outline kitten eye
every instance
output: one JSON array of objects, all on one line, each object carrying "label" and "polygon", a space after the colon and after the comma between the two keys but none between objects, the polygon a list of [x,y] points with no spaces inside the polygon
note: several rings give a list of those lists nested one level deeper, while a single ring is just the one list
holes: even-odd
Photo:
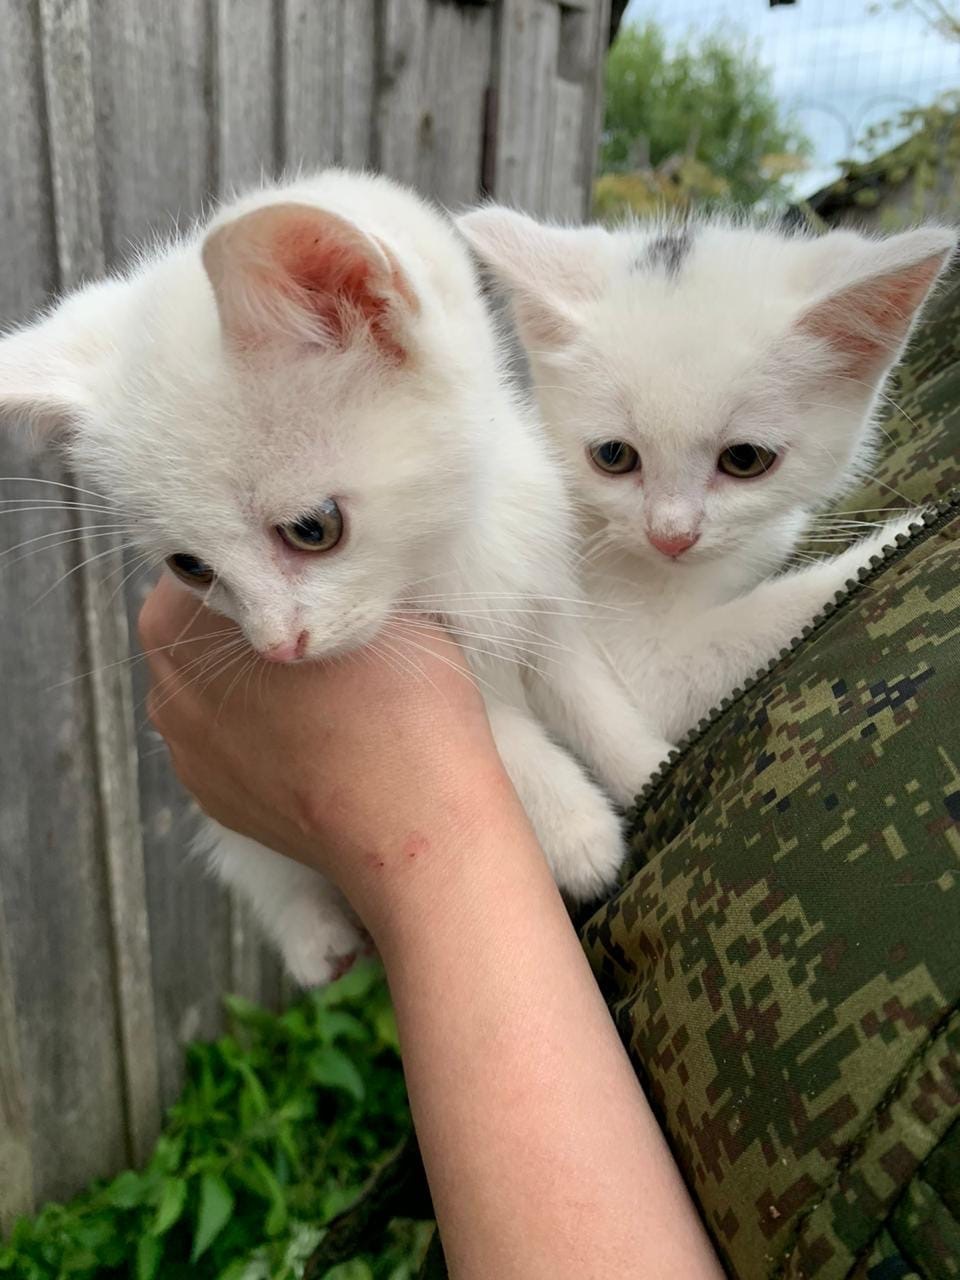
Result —
[{"label": "kitten eye", "polygon": [[188,585],[197,586],[209,585],[214,581],[215,575],[214,570],[204,562],[193,556],[185,553],[178,553],[167,558],[166,563],[173,573]]},{"label": "kitten eye", "polygon": [[718,469],[730,477],[739,479],[754,478],[762,475],[771,470],[777,459],[777,454],[773,451],[760,446],[748,444],[739,444],[728,447],[720,455],[718,461]]},{"label": "kitten eye", "polygon": [[590,447],[589,455],[594,465],[602,472],[617,475],[624,474],[640,469],[640,457],[636,449],[622,441],[610,440]]},{"label": "kitten eye", "polygon": [[286,544],[296,550],[309,553],[329,551],[340,542],[343,532],[343,519],[339,506],[332,498],[328,498],[311,514],[291,523],[277,526],[277,532]]}]

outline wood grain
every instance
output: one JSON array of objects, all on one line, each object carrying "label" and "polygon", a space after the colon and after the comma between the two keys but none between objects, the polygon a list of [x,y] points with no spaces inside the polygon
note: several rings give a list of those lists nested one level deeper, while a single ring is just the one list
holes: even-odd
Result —
[{"label": "wood grain", "polygon": [[[0,495],[5,503],[0,521],[0,595],[6,625],[0,631],[0,673],[5,730],[0,736],[0,870],[4,947],[0,989],[0,1017],[6,1022],[14,1009],[17,1021],[4,1031],[4,1094],[0,1138],[8,1152],[22,1146],[23,1106],[29,1128],[31,1180],[37,1199],[73,1191],[81,1180],[110,1171],[127,1158],[121,1066],[115,1046],[116,1012],[110,932],[100,845],[92,712],[88,686],[75,678],[88,668],[82,602],[76,575],[57,585],[77,565],[74,517],[59,501],[67,477],[54,458],[35,461],[27,447],[4,426],[0,433]],[[4,38],[0,43],[0,106],[5,124],[2,143],[5,180],[0,197],[0,313],[4,322],[20,319],[49,297],[58,279],[39,12],[35,4],[17,0],[5,8]],[[5,1217],[21,1205],[26,1189],[21,1175],[13,1185],[0,1178],[0,1203]]]},{"label": "wood grain", "polygon": [[[129,651],[125,603],[113,588],[124,567],[120,537],[101,537],[102,517],[89,518],[76,545],[80,557],[77,567],[92,708],[93,748],[99,807],[99,837],[112,933],[112,959],[128,1153],[134,1163],[146,1160],[160,1126],[155,1029],[131,686],[126,659]],[[105,265],[97,177],[89,12],[86,0],[40,0],[40,24],[47,127],[60,282],[67,290],[103,273]]]},{"label": "wood grain", "polygon": [[[443,5],[430,7],[423,55],[422,104],[418,131],[415,184],[452,209],[475,201],[480,193],[487,89],[489,84],[493,31],[493,11],[489,8]],[[455,77],[450,74],[453,67],[460,69]]]},{"label": "wood grain", "polygon": [[535,215],[546,213],[547,189],[546,177],[555,99],[560,27],[560,9],[554,0],[503,0],[500,22],[497,77],[498,101],[495,191],[497,199]]},{"label": "wood grain", "polygon": [[[243,185],[256,161],[241,134],[259,114],[262,141],[264,104],[250,97],[259,51],[248,48],[241,56],[228,29],[234,18],[247,23],[248,41],[254,38],[252,6],[225,5],[213,11],[196,0],[170,6],[146,0],[98,0],[92,10],[93,74],[106,258],[110,265],[122,265],[135,244],[148,235],[170,236],[178,225],[185,227],[221,189],[229,189],[233,164]],[[161,1102],[166,1105],[176,1096],[182,1081],[184,1044],[195,1037],[213,1037],[223,1028],[221,993],[229,988],[234,965],[230,908],[226,895],[190,851],[196,827],[188,802],[145,718],[146,670],[140,662],[133,665],[134,710],[140,757],[140,801],[148,903]],[[148,580],[137,574],[126,590],[131,634]],[[221,86],[229,83],[225,114]]]}]

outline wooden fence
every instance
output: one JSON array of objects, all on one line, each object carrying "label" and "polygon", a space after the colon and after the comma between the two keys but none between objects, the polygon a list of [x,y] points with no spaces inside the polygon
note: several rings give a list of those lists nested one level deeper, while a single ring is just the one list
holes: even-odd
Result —
[{"label": "wooden fence", "polygon": [[[585,210],[598,128],[600,74],[610,0],[0,0],[0,324],[22,320],[49,296],[120,262],[144,235],[195,215],[209,197],[296,166],[375,166],[454,206],[486,192],[532,211],[579,218]],[[157,744],[142,726],[143,671],[123,662],[143,584],[127,583],[120,553],[76,528],[69,509],[3,509],[0,518],[0,550],[61,532],[0,559],[0,1226],[47,1199],[69,1196],[90,1179],[144,1159],[179,1083],[184,1041],[218,1032],[221,995],[228,989],[274,1005],[284,997],[281,975],[246,918],[186,855],[192,819]],[[0,497],[45,502],[67,490],[8,481],[17,475],[64,481],[56,462],[31,458],[0,431]]]}]

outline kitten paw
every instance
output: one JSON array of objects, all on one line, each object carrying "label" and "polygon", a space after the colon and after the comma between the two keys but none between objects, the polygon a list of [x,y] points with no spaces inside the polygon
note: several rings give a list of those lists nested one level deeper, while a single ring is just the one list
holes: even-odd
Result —
[{"label": "kitten paw", "polygon": [[883,556],[885,548],[895,546],[897,537],[901,535],[909,535],[914,526],[922,524],[923,510],[919,508],[885,523],[873,533],[855,542],[843,552],[836,556],[825,560],[808,570],[811,582],[822,582],[823,604],[838,593],[846,590],[848,582],[856,580],[861,570],[869,569],[874,558]]},{"label": "kitten paw", "polygon": [[362,955],[369,955],[373,951],[369,938],[347,918],[320,914],[312,904],[304,903],[292,908],[283,922],[282,954],[287,970],[296,983],[305,988],[325,986],[344,975]]},{"label": "kitten paw", "polygon": [[629,743],[616,760],[610,759],[604,762],[605,768],[600,779],[616,803],[623,807],[631,806],[646,783],[659,771],[673,749],[671,742],[647,734]]},{"label": "kitten paw", "polygon": [[558,886],[577,901],[586,901],[599,896],[614,884],[625,854],[625,847],[619,818],[598,791],[585,797],[582,791],[577,796],[578,804],[559,807],[550,824],[550,831],[541,833],[541,841]]}]

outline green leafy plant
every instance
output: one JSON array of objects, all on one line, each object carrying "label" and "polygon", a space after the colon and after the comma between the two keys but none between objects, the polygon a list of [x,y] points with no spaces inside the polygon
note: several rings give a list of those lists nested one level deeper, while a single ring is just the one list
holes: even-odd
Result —
[{"label": "green leafy plant", "polygon": [[960,178],[957,173],[960,160],[960,92],[943,94],[930,105],[905,110],[892,119],[873,126],[866,132],[860,143],[866,158],[842,161],[843,176],[831,185],[830,192],[840,197],[846,197],[857,207],[868,209],[884,205],[882,224],[888,231],[929,218],[955,218],[960,207]]},{"label": "green leafy plant", "polygon": [[728,197],[729,186],[698,161],[689,157],[680,157],[678,163],[668,161],[655,170],[651,168],[629,173],[606,173],[595,181],[593,193],[593,214],[602,221],[617,222],[630,215],[643,216],[667,209],[682,212],[697,203],[708,203]]},{"label": "green leafy plant", "polygon": [[[245,1280],[298,1280],[326,1225],[354,1199],[375,1169],[411,1132],[392,1010],[381,971],[364,965],[324,991],[313,993],[279,1016],[234,997],[227,1000],[232,1032],[214,1043],[193,1045],[188,1051],[186,1081],[147,1167],[93,1186],[67,1205],[48,1205],[36,1217],[16,1222],[6,1244],[0,1244],[0,1277],[21,1280]],[[413,1280],[429,1241],[430,1223],[395,1223],[379,1250],[327,1271],[328,1280]]]},{"label": "green leafy plant", "polygon": [[[657,24],[623,27],[609,54],[606,67],[604,132],[600,160],[602,174],[651,174],[650,186],[669,204],[695,199],[709,203],[724,199],[745,205],[786,196],[783,175],[801,165],[810,145],[793,121],[785,116],[774,94],[769,73],[742,40],[712,33],[670,47]],[[642,191],[639,212],[645,212],[646,193]]]}]

